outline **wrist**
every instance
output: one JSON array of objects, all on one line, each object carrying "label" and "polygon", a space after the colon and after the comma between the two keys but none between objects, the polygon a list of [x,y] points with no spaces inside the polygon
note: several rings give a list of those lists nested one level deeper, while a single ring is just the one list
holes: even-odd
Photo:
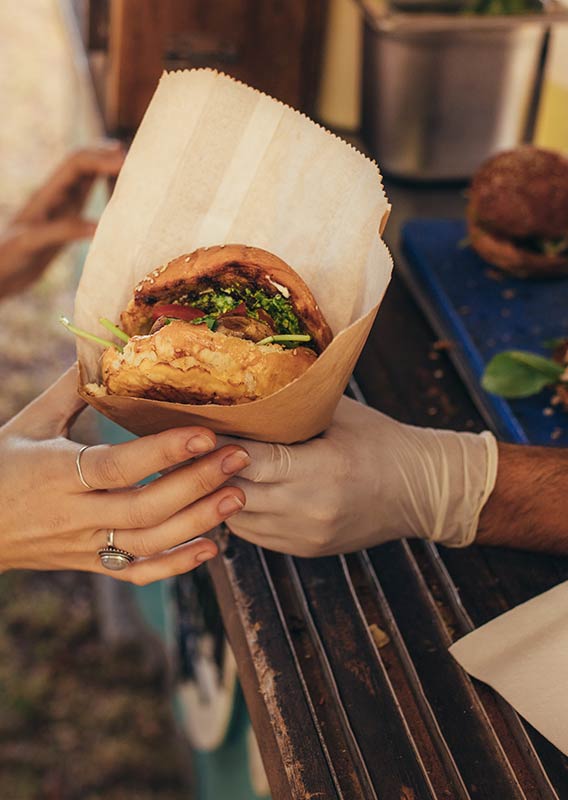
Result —
[{"label": "wrist", "polygon": [[494,489],[480,516],[477,543],[485,545],[506,546],[564,554],[568,554],[568,530],[566,523],[568,504],[566,489],[568,478],[568,449],[517,445],[499,443],[499,467]]},{"label": "wrist", "polygon": [[413,480],[410,493],[415,512],[414,516],[417,521],[416,536],[450,547],[464,547],[470,545],[475,539],[481,512],[494,488],[497,474],[498,452],[496,440],[491,433],[476,434],[434,429],[413,429],[415,442],[414,462],[411,473]]},{"label": "wrist", "polygon": [[465,516],[465,522],[457,536],[445,542],[446,546],[457,547],[463,547],[471,545],[475,540],[478,533],[480,516],[495,488],[498,470],[499,458],[499,447],[495,436],[489,431],[485,431],[480,434],[456,434],[462,437],[462,443],[466,445],[464,457],[464,470],[466,477],[464,484],[464,494],[469,491],[472,495],[468,498],[470,513],[469,521]]}]

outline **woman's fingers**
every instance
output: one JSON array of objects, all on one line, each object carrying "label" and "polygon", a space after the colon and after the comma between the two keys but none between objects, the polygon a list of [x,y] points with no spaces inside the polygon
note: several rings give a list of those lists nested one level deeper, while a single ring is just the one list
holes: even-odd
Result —
[{"label": "woman's fingers", "polygon": [[[93,489],[118,489],[130,487],[152,474],[165,470],[211,450],[215,447],[215,434],[206,428],[199,427],[173,429],[115,445],[98,445],[90,447],[83,452],[80,459],[82,472],[85,480]],[[81,488],[78,476],[74,475],[76,488]]]},{"label": "woman's fingers", "polygon": [[163,552],[151,557],[135,561],[124,570],[111,573],[103,568],[99,563],[94,570],[140,586],[144,585],[176,575],[187,573],[206,561],[214,557],[218,552],[216,545],[208,539],[202,538],[180,546],[170,551]]},{"label": "woman's fingers", "polygon": [[247,440],[221,435],[218,439],[218,445],[239,444],[247,449],[251,457],[251,463],[243,473],[242,477],[259,484],[277,484],[294,480],[301,481],[310,479],[313,467],[310,462],[310,473],[298,475],[298,469],[302,467],[302,457],[308,447],[312,447],[312,442],[289,446],[276,443],[270,443]]},{"label": "woman's fingers", "polygon": [[[247,498],[247,513],[252,513],[279,517],[290,514],[291,509],[290,494],[278,484],[259,484],[241,476],[249,471],[250,466],[230,480],[230,485],[241,489]],[[300,508],[306,501],[303,493],[296,492],[294,500],[294,509]],[[308,493],[307,506],[311,505]]]},{"label": "woman's fingers", "polygon": [[[98,523],[98,527],[110,526],[121,529],[141,529],[158,525],[182,509],[210,494],[248,463],[248,454],[240,448],[234,446],[221,449],[201,458],[190,465],[171,472],[148,485],[126,492],[105,495],[103,504],[98,505],[98,517],[105,520]],[[101,500],[94,496],[93,501]]]},{"label": "woman's fingers", "polygon": [[112,176],[117,175],[124,161],[125,153],[120,143],[110,141],[74,152],[60,165],[43,186],[39,188],[19,214],[14,219],[19,222],[36,222],[54,217],[58,210],[65,205],[69,193],[79,184],[87,183],[99,176]]},{"label": "woman's fingers", "polygon": [[68,243],[78,240],[92,237],[96,231],[97,223],[75,215],[69,215],[47,222],[39,223],[26,229],[25,242],[22,246],[28,254],[42,253],[47,249],[53,248],[57,249]]},{"label": "woman's fingers", "polygon": [[224,487],[178,512],[158,525],[141,530],[124,530],[120,529],[115,531],[115,542],[117,547],[124,549],[138,556],[147,557],[172,548],[211,530],[236,513],[242,510],[247,499],[241,490],[230,487]]}]

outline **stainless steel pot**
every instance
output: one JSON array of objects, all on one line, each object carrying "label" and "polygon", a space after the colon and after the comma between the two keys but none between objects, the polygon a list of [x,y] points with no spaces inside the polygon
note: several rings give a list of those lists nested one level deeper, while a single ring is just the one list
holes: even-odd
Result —
[{"label": "stainless steel pot", "polygon": [[452,180],[468,178],[485,158],[494,152],[515,146],[523,141],[530,107],[534,97],[538,69],[549,21],[545,16],[525,17],[475,17],[421,14],[396,14],[381,17],[364,1],[365,21],[363,70],[363,130],[366,140],[383,171],[394,176],[418,180]]}]

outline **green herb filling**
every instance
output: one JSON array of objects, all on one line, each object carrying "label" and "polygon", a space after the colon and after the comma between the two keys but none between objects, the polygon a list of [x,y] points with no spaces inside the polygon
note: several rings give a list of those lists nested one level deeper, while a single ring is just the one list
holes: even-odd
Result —
[{"label": "green herb filling", "polygon": [[214,320],[220,315],[227,312],[244,302],[247,308],[248,313],[252,318],[259,319],[260,308],[271,317],[276,327],[278,334],[301,334],[305,332],[295,313],[291,302],[280,293],[270,296],[260,289],[255,290],[242,286],[206,290],[195,296],[189,296],[181,303],[205,311],[206,317],[194,320],[192,324],[209,323],[209,316]]}]

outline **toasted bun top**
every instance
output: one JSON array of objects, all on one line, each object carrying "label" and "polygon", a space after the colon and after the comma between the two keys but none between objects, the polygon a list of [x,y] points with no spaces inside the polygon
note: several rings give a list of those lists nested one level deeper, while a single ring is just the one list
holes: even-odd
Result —
[{"label": "toasted bun top", "polygon": [[332,341],[332,333],[310,290],[300,276],[280,258],[262,249],[236,244],[229,244],[199,249],[190,254],[183,255],[152,271],[136,286],[134,296],[121,318],[122,326],[128,334],[134,335],[142,331],[150,318],[152,306],[158,303],[170,303],[186,293],[197,292],[206,288],[220,288],[238,285],[261,289],[270,296],[280,293],[289,299],[296,314],[312,337],[320,353]]},{"label": "toasted bun top", "polygon": [[471,186],[468,215],[472,221],[503,237],[512,238],[539,237],[547,239],[560,239],[568,234],[568,159],[559,153],[531,146],[522,146],[513,150],[499,153],[484,162],[474,176]]}]

